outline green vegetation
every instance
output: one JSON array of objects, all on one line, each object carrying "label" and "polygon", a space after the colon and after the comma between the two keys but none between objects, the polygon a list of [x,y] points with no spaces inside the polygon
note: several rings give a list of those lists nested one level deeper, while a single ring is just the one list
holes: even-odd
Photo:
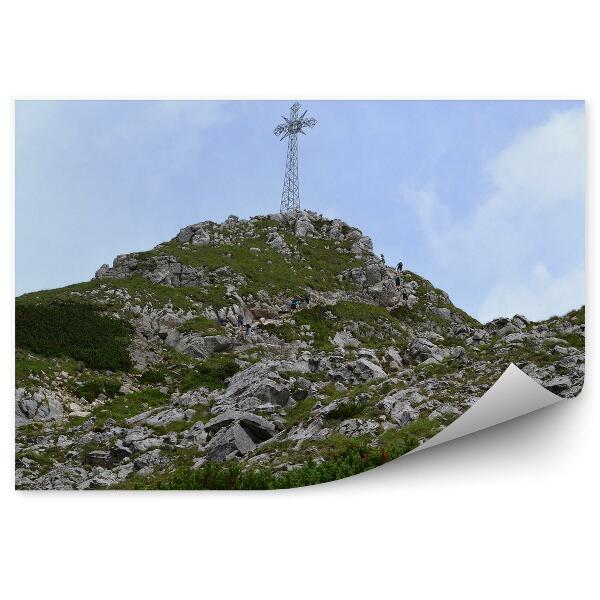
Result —
[{"label": "green vegetation", "polygon": [[365,409],[367,405],[365,402],[354,401],[352,402],[342,404],[334,410],[327,414],[327,419],[338,419],[342,420],[352,418],[357,416],[362,413]]},{"label": "green vegetation", "polygon": [[570,345],[580,350],[584,350],[585,346],[585,337],[581,335],[574,333],[565,334],[558,333],[556,336],[563,339]]},{"label": "green vegetation", "polygon": [[178,327],[179,332],[190,332],[199,333],[203,335],[218,335],[224,333],[224,328],[220,324],[213,320],[202,316],[197,317],[187,321]]},{"label": "green vegetation", "polygon": [[82,397],[89,401],[95,400],[100,394],[104,394],[106,397],[111,398],[118,394],[119,389],[121,385],[121,381],[116,379],[102,378],[91,378],[85,382],[74,391],[80,397]]},{"label": "green vegetation", "polygon": [[82,361],[88,368],[116,370],[129,370],[132,366],[127,347],[130,328],[126,323],[113,318],[101,315],[97,307],[89,304],[66,302],[54,302],[47,304],[16,303],[16,347],[25,348],[44,356],[70,357]]},{"label": "green vegetation", "polygon": [[296,324],[286,323],[280,326],[269,325],[264,328],[288,342],[302,338],[301,325],[308,325],[313,337],[305,335],[305,339],[312,339],[315,349],[330,350],[334,347],[330,340],[335,336],[336,332],[347,329],[364,345],[375,348],[384,346],[392,343],[399,347],[405,346],[407,338],[401,325],[385,308],[365,303],[344,301],[330,306],[317,306],[299,311],[292,316]]},{"label": "green vegetation", "polygon": [[180,390],[183,392],[196,389],[202,387],[206,387],[210,389],[220,389],[225,387],[225,381],[238,371],[238,367],[233,356],[226,354],[215,354],[196,366],[188,368],[184,373],[181,379]]},{"label": "green vegetation", "polygon": [[198,303],[207,302],[215,306],[225,305],[225,291],[223,286],[214,286],[210,288],[190,287],[175,287],[157,284],[138,275],[125,279],[103,278],[59,288],[34,292],[17,297],[17,305],[50,303],[51,302],[67,302],[92,301],[98,298],[102,298],[107,308],[123,306],[124,301],[114,296],[114,290],[121,289],[126,290],[133,299],[140,305],[148,303],[158,306],[163,306],[169,303],[176,309],[194,309]]},{"label": "green vegetation", "polygon": [[105,421],[109,418],[114,419],[118,425],[124,425],[125,420],[144,411],[164,405],[167,397],[165,394],[154,388],[148,388],[142,391],[132,393],[122,396],[118,396],[98,407],[93,410],[93,414],[97,417],[96,424],[96,428],[102,427]]},{"label": "green vegetation", "polygon": [[420,441],[429,439],[438,433],[440,429],[440,421],[437,419],[430,420],[426,417],[418,417],[420,418],[400,429],[388,429],[381,435],[379,439],[382,448],[390,452],[395,448],[408,446],[412,449],[417,447]]},{"label": "green vegetation", "polygon": [[[259,237],[243,239],[237,244],[203,245],[181,245],[176,239],[142,255],[146,256],[171,255],[183,264],[212,271],[227,266],[233,272],[243,275],[247,282],[237,290],[243,297],[264,290],[273,293],[281,292],[288,295],[301,294],[307,288],[318,290],[331,290],[352,285],[348,282],[340,282],[337,277],[342,271],[362,264],[351,253],[339,252],[335,248],[347,249],[349,242],[344,242],[336,246],[333,241],[310,238],[300,243],[298,239],[289,232],[280,232],[289,245],[298,246],[298,251],[303,260],[285,257],[265,242],[265,222],[257,226]],[[253,247],[260,251],[250,251]]]},{"label": "green vegetation", "polygon": [[415,448],[418,443],[415,435],[408,435],[391,442],[384,448],[370,448],[366,445],[350,441],[345,448],[338,452],[334,452],[322,463],[316,464],[312,461],[296,469],[279,473],[269,468],[263,468],[244,471],[239,463],[209,463],[200,469],[182,468],[170,473],[148,480],[138,478],[127,481],[120,487],[134,489],[178,490],[196,490],[209,489],[222,490],[239,489],[252,490],[292,488],[329,482],[361,473],[378,466]]},{"label": "green vegetation", "polygon": [[140,384],[160,384],[165,383],[168,371],[164,368],[151,368],[146,370],[141,374],[140,379]]}]

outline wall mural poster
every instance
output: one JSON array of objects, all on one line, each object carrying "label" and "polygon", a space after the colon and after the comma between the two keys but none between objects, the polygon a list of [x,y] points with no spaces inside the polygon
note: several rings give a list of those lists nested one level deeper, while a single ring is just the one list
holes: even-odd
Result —
[{"label": "wall mural poster", "polygon": [[585,107],[582,101],[290,101],[18,100],[15,105],[16,169],[16,296],[15,482],[20,490],[159,489],[278,489],[325,483],[364,472],[390,461],[578,394],[583,387],[585,355]]}]

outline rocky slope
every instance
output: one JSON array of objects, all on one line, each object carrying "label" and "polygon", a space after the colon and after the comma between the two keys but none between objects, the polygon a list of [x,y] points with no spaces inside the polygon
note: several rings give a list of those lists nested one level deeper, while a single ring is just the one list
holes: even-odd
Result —
[{"label": "rocky slope", "polygon": [[[511,361],[552,392],[570,398],[582,389],[584,373],[584,308],[536,324],[519,315],[481,324],[454,306],[446,294],[413,272],[402,272],[397,286],[395,271],[373,254],[371,240],[357,229],[311,212],[241,219],[231,216],[222,224],[205,222],[183,228],[174,239],[149,251],[118,256],[112,266],[102,265],[91,282],[21,296],[16,303],[17,346],[16,369],[16,486],[25,489],[80,489],[118,487],[285,487],[326,481],[365,470],[412,449],[467,410],[493,384]],[[237,327],[240,314],[251,331]],[[289,306],[294,297],[300,300],[298,311]]]}]

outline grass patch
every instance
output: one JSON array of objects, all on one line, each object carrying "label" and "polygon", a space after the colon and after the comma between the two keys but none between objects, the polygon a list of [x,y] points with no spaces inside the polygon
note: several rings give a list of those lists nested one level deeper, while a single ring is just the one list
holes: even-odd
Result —
[{"label": "grass patch", "polygon": [[118,396],[93,410],[93,414],[97,417],[95,427],[100,428],[108,418],[114,419],[119,425],[123,425],[126,419],[145,411],[164,405],[167,399],[167,395],[154,388],[148,388],[142,391],[132,393],[122,396]]},{"label": "grass patch", "polygon": [[364,412],[368,404],[364,402],[353,401],[348,403],[341,404],[338,408],[327,414],[326,419],[339,419],[341,420],[348,419],[355,417]]},{"label": "grass patch", "polygon": [[104,394],[106,397],[111,398],[117,395],[122,382],[118,379],[102,378],[93,378],[84,382],[82,386],[78,387],[74,392],[80,397],[82,397],[91,402],[97,398],[100,394]]},{"label": "grass patch", "polygon": [[193,332],[202,334],[203,335],[218,335],[223,334],[224,330],[223,326],[211,319],[201,316],[197,317],[187,321],[178,327],[178,330],[183,333]]},{"label": "grass patch", "polygon": [[141,384],[160,384],[165,383],[168,372],[166,368],[149,368],[144,371],[141,375],[139,380]]},{"label": "grass patch", "polygon": [[211,389],[221,389],[225,387],[225,380],[235,374],[239,368],[235,361],[233,356],[226,354],[219,354],[211,357],[203,361],[195,367],[188,368],[183,374],[180,383],[180,390],[183,392],[193,390],[201,387],[205,387]]}]

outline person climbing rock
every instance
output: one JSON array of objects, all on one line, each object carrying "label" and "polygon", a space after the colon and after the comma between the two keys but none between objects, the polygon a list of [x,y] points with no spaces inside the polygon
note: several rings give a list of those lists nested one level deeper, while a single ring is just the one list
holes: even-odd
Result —
[{"label": "person climbing rock", "polygon": [[385,258],[383,253],[381,253],[380,258],[381,256],[381,261],[385,266]]},{"label": "person climbing rock", "polygon": [[400,272],[403,270],[403,263],[400,261],[397,265],[396,269],[399,273]]},{"label": "person climbing rock", "polygon": [[245,328],[245,335],[246,337],[250,337],[252,334],[252,326],[250,323],[246,323]]},{"label": "person climbing rock", "polygon": [[307,306],[309,306],[311,301],[311,293],[312,292],[308,291],[305,297],[305,302]]},{"label": "person climbing rock", "polygon": [[396,276],[395,279],[395,281],[396,287],[400,287],[401,283],[401,279],[400,276]]},{"label": "person climbing rock", "polygon": [[238,317],[237,322],[240,333],[244,332],[243,331],[244,323],[244,319],[242,314],[239,314]]},{"label": "person climbing rock", "polygon": [[298,309],[300,301],[296,298],[294,298],[291,302],[290,307],[292,312],[294,312]]}]

